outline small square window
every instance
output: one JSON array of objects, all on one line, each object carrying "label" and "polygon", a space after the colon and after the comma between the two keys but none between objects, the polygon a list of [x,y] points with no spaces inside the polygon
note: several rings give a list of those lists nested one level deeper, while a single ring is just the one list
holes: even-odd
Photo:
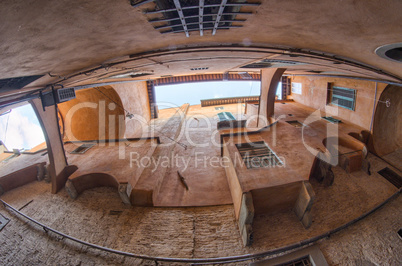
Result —
[{"label": "small square window", "polygon": [[301,128],[305,125],[297,120],[293,120],[291,121],[284,121],[291,125],[297,128]]},{"label": "small square window", "polygon": [[398,189],[402,187],[402,177],[397,174],[397,173],[390,169],[390,168],[387,167],[377,172],[385,178],[396,187],[398,188]]},{"label": "small square window", "polygon": [[230,112],[221,112],[217,114],[219,119],[219,121],[229,121],[236,120],[232,113]]},{"label": "small square window", "polygon": [[332,104],[351,110],[355,111],[356,97],[356,90],[352,89],[334,86],[332,86],[332,83],[328,83],[328,89],[327,104],[331,103]]},{"label": "small square window", "polygon": [[96,145],[94,144],[83,144],[71,152],[69,153],[74,154],[82,154],[86,152],[91,148]]},{"label": "small square window", "polygon": [[263,140],[258,142],[244,143],[239,144],[235,144],[243,160],[246,165],[247,169],[269,167],[282,166],[283,164],[282,162],[277,156],[268,146]]},{"label": "small square window", "polygon": [[215,110],[223,110],[225,108],[221,106],[219,107],[215,107]]},{"label": "small square window", "polygon": [[301,258],[296,259],[288,262],[276,265],[277,266],[311,266],[313,265],[311,261],[309,256],[308,255]]},{"label": "small square window", "polygon": [[330,116],[331,117],[321,117],[324,119],[332,123],[341,123],[342,121],[338,119],[334,118]]}]

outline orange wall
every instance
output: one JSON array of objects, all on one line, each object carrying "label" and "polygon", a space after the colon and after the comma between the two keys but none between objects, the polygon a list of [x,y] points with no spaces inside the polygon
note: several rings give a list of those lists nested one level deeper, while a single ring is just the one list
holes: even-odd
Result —
[{"label": "orange wall", "polygon": [[[82,140],[115,139],[124,137],[125,128],[125,113],[120,106],[123,106],[122,102],[119,96],[113,88],[109,86],[100,87],[81,90],[76,92],[76,99],[60,104],[58,106],[64,122],[64,140],[71,140],[69,141]],[[123,122],[119,123],[119,116],[122,121]]]},{"label": "orange wall", "polygon": [[[292,96],[295,101],[316,109],[319,109],[327,112],[328,114],[336,116],[344,120],[351,122],[364,128],[370,131],[370,126],[372,117],[375,93],[376,82],[339,78],[318,77],[308,76],[296,76],[292,78],[292,82],[302,83],[302,95],[291,93]],[[356,99],[355,111],[350,110],[330,104],[326,106],[327,92],[327,83],[329,82],[333,83],[333,85],[357,90]],[[386,86],[387,85],[383,83],[377,83],[377,100]]]}]

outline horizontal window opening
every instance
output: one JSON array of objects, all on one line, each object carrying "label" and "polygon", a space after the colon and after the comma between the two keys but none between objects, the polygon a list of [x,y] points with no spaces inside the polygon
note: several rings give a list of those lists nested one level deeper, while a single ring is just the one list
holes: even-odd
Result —
[{"label": "horizontal window opening", "polygon": [[88,150],[94,146],[96,145],[94,144],[82,144],[82,145],[71,152],[69,153],[74,154],[83,154],[88,151]]},{"label": "horizontal window opening", "polygon": [[247,169],[269,167],[282,166],[283,164],[277,156],[269,147],[263,140],[258,142],[244,143],[239,144],[235,144],[243,160],[246,165]]},{"label": "horizontal window opening", "polygon": [[330,103],[351,110],[355,110],[356,90],[352,89],[345,88],[333,86],[331,92],[331,98]]},{"label": "horizontal window opening", "polygon": [[377,172],[386,179],[392,184],[399,189],[400,188],[402,187],[402,177],[400,176],[395,172],[389,168],[387,167],[385,167],[385,168]]},{"label": "horizontal window opening", "polygon": [[222,113],[218,113],[218,117],[220,121],[229,121],[236,120],[232,113],[230,112],[220,112]]},{"label": "horizontal window opening", "polygon": [[341,123],[342,121],[338,119],[331,117],[321,117],[324,119],[332,123]]},{"label": "horizontal window opening", "polygon": [[313,265],[311,261],[309,256],[308,255],[301,258],[294,260],[281,264],[275,265],[278,266],[311,266]]},{"label": "horizontal window opening", "polygon": [[291,125],[297,128],[300,128],[304,126],[304,124],[296,120],[291,120],[293,121],[284,121]]}]

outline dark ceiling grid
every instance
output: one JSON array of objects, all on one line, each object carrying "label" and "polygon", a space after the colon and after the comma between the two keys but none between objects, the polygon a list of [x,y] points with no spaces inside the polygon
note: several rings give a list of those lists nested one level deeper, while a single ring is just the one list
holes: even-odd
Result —
[{"label": "dark ceiling grid", "polygon": [[[131,1],[132,7],[137,7],[147,3],[154,2],[156,7],[154,10],[144,10],[144,14],[157,14],[163,16],[147,20],[156,26],[153,27],[158,30],[163,34],[170,33],[179,33],[184,32],[186,37],[190,37],[189,32],[194,31],[199,31],[201,37],[204,35],[205,30],[211,30],[213,36],[219,30],[242,27],[241,23],[247,19],[237,19],[237,15],[247,15],[254,14],[251,12],[244,12],[240,11],[241,7],[247,6],[250,7],[256,7],[260,5],[260,3],[250,3],[245,1],[227,0],[147,0],[143,1]],[[160,25],[161,21],[165,23]],[[157,25],[154,23],[160,23]],[[238,23],[235,25],[232,23]]]},{"label": "dark ceiling grid", "polygon": [[204,7],[204,0],[200,0],[199,3],[199,26],[200,36],[203,36],[203,23]]}]

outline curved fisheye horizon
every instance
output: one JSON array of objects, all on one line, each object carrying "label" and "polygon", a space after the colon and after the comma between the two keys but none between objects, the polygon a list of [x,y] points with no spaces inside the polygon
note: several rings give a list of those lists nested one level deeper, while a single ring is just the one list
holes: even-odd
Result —
[{"label": "curved fisheye horizon", "polygon": [[147,265],[151,264],[314,265],[399,265],[402,260],[402,199],[400,195],[402,190],[402,61],[401,0],[369,1],[167,0],[118,0],[111,2],[90,0],[28,1],[16,0],[0,2],[0,62],[0,203],[0,261],[5,265]]}]

